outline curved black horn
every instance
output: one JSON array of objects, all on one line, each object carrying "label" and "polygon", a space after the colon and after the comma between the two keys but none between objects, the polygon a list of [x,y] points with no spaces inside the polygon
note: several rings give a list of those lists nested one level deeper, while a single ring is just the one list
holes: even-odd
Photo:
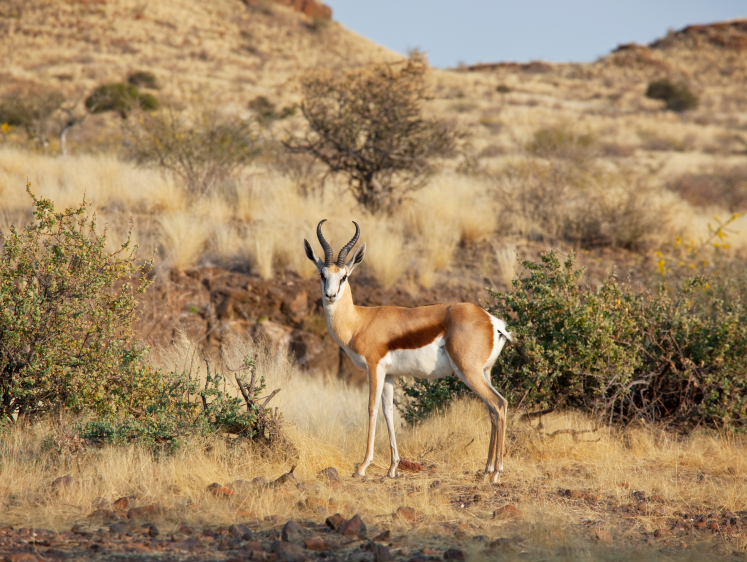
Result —
[{"label": "curved black horn", "polygon": [[351,240],[341,249],[338,255],[338,258],[336,263],[338,267],[343,267],[345,264],[345,260],[349,252],[353,247],[356,243],[359,237],[360,231],[358,224],[354,221],[352,221],[355,226],[356,230],[355,234]]},{"label": "curved black horn", "polygon": [[328,267],[332,265],[333,259],[333,251],[331,247],[324,237],[322,233],[322,224],[328,219],[323,219],[325,220],[320,221],[317,227],[317,236],[319,241],[322,246],[325,255],[324,262],[324,266]]}]

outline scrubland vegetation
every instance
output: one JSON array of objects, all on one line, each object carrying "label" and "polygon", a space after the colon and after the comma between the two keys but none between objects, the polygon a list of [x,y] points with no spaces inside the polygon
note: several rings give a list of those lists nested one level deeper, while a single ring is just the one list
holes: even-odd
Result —
[{"label": "scrubland vegetation", "polygon": [[[744,428],[747,417],[745,274],[747,181],[744,52],[727,47],[732,28],[676,32],[651,47],[625,46],[590,65],[508,64],[469,69],[433,70],[419,52],[405,60],[347,32],[334,22],[309,22],[281,6],[224,1],[209,13],[186,2],[124,9],[123,38],[103,44],[117,62],[105,62],[101,51],[68,64],[51,56],[48,45],[21,30],[45,20],[42,4],[19,8],[18,21],[0,20],[20,43],[7,64],[20,80],[0,95],[0,234],[2,241],[0,387],[0,523],[61,528],[122,496],[157,505],[166,524],[216,525],[245,521],[271,528],[280,519],[361,513],[372,527],[415,534],[403,543],[414,553],[420,536],[530,536],[514,554],[547,557],[563,542],[567,557],[592,559],[611,541],[634,545],[612,554],[633,559],[675,519],[730,520],[747,512]],[[168,347],[152,347],[133,331],[138,305],[173,276],[200,268],[225,268],[274,282],[311,278],[317,273],[300,248],[322,217],[333,248],[348,240],[351,217],[359,223],[368,249],[362,269],[370,286],[394,294],[459,286],[508,323],[520,345],[506,349],[493,371],[493,382],[511,403],[506,472],[497,488],[479,483],[490,424],[483,408],[456,380],[425,384],[406,382],[397,397],[400,454],[426,468],[395,481],[384,481],[389,445],[381,428],[371,478],[360,482],[347,479],[364,447],[366,391],[324,374],[301,371],[275,342],[227,338],[216,355],[180,334]],[[304,485],[231,490],[230,501],[206,488],[210,483],[277,477],[291,468]],[[709,543],[723,553],[745,550],[744,525],[730,534],[715,532]],[[94,32],[113,16],[109,4],[96,11],[82,6],[78,14]],[[194,45],[175,46],[168,26],[191,26]],[[17,57],[24,47],[40,56],[41,79]],[[316,479],[320,469],[338,467],[343,483]],[[510,504],[520,512],[514,519],[491,514]],[[58,26],[76,15],[66,9],[54,13]],[[391,516],[401,507],[413,507],[407,518]]]}]

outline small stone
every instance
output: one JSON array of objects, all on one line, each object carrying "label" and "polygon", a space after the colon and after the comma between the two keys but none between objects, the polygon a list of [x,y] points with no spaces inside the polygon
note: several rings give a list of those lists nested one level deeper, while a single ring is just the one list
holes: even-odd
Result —
[{"label": "small stone", "polygon": [[334,514],[334,515],[327,517],[325,522],[328,527],[333,530],[337,530],[344,522],[343,517],[338,513]]},{"label": "small stone", "polygon": [[121,511],[125,511],[134,507],[134,498],[130,497],[122,497],[113,502],[112,507],[113,509]]},{"label": "small stone", "polygon": [[398,465],[398,469],[403,471],[410,472],[418,472],[422,471],[423,467],[420,463],[410,461],[405,459],[401,459]]},{"label": "small stone", "polygon": [[219,487],[215,488],[210,488],[210,492],[213,496],[222,498],[226,498],[234,495],[236,493],[232,489],[224,487]]},{"label": "small stone", "polygon": [[6,556],[6,560],[9,562],[38,562],[38,558],[33,555],[29,553],[11,553]]},{"label": "small stone", "polygon": [[718,532],[720,529],[719,525],[717,522],[713,521],[708,525],[708,529],[713,532]]},{"label": "small stone", "polygon": [[210,484],[206,487],[207,492],[213,489],[217,489],[222,487],[223,486],[219,483],[215,482]]},{"label": "small stone", "polygon": [[373,541],[382,542],[388,541],[391,535],[391,531],[387,529],[378,534],[376,537],[374,537]]},{"label": "small stone", "polygon": [[647,495],[645,491],[633,491],[631,494],[632,498],[638,501],[644,501],[647,499]]},{"label": "small stone", "polygon": [[252,541],[253,537],[253,533],[246,525],[240,524],[234,524],[229,527],[229,534],[233,537],[242,540]]},{"label": "small stone", "polygon": [[127,529],[123,524],[119,523],[115,523],[110,526],[110,532],[115,535],[124,535],[127,531]]},{"label": "small stone", "polygon": [[190,537],[180,541],[173,542],[170,546],[175,549],[189,552],[194,549],[198,542],[198,539],[195,537]]},{"label": "small stone", "polygon": [[160,531],[156,525],[151,524],[148,529],[148,533],[150,537],[154,538],[158,536],[160,533]]},{"label": "small stone", "polygon": [[493,518],[501,520],[519,519],[523,518],[523,513],[513,505],[509,504],[505,506],[494,511]]},{"label": "small stone", "polygon": [[163,508],[158,504],[151,504],[143,506],[131,508],[127,513],[127,516],[130,520],[147,518],[157,516],[163,514]]},{"label": "small stone", "polygon": [[343,536],[357,536],[360,538],[365,538],[367,532],[367,528],[360,516],[356,514],[355,516],[340,526],[339,531]]},{"label": "small stone", "polygon": [[332,467],[327,467],[319,472],[318,475],[320,478],[325,479],[329,481],[336,481],[340,480],[339,473],[336,468]]},{"label": "small stone", "polygon": [[300,544],[303,542],[303,538],[301,534],[301,530],[297,523],[293,520],[289,520],[284,526],[282,530],[281,537],[283,541],[296,544]]},{"label": "small stone", "polygon": [[608,545],[612,544],[613,540],[612,536],[608,530],[602,529],[597,529],[595,533],[596,538],[600,542]]},{"label": "small stone", "polygon": [[671,535],[671,531],[667,529],[659,528],[654,531],[654,537],[657,538],[663,538],[668,536]]},{"label": "small stone", "polygon": [[263,549],[262,545],[259,541],[253,540],[251,541],[250,541],[245,545],[243,550],[248,552],[255,551],[259,551],[259,552],[263,551]]},{"label": "small stone", "polygon": [[583,492],[579,490],[573,489],[566,489],[563,493],[564,496],[570,499],[579,499],[583,498]]},{"label": "small stone", "polygon": [[374,562],[390,562],[391,558],[391,553],[389,549],[386,545],[376,544],[375,543],[375,547],[372,551],[374,555]]},{"label": "small stone", "polygon": [[248,492],[254,489],[255,485],[251,481],[238,479],[230,483],[227,487],[237,492]]},{"label": "small stone", "polygon": [[449,561],[463,561],[465,557],[463,551],[459,549],[455,548],[450,548],[444,552],[443,556],[444,560]]},{"label": "small stone", "polygon": [[279,562],[304,562],[308,559],[302,548],[296,544],[283,541],[276,541],[272,546],[272,551],[276,553]]},{"label": "small stone", "polygon": [[194,534],[195,530],[191,527],[183,523],[180,523],[177,528],[178,532],[189,536]]},{"label": "small stone", "polygon": [[63,488],[72,488],[78,486],[78,482],[73,478],[69,475],[64,475],[66,476],[59,477],[52,481],[50,487],[55,490]]},{"label": "small stone", "polygon": [[110,509],[97,509],[88,515],[89,519],[96,519],[108,521],[116,520],[120,519],[119,512],[115,512]]},{"label": "small stone", "polygon": [[473,503],[478,503],[482,502],[483,498],[484,497],[480,494],[475,494],[473,498]]},{"label": "small stone", "polygon": [[321,537],[315,536],[313,537],[309,537],[304,539],[304,545],[307,550],[316,551],[320,552],[328,550],[329,548],[328,544]]},{"label": "small stone", "polygon": [[395,515],[400,518],[412,523],[416,520],[417,514],[416,510],[414,508],[407,506],[401,506],[397,508]]}]

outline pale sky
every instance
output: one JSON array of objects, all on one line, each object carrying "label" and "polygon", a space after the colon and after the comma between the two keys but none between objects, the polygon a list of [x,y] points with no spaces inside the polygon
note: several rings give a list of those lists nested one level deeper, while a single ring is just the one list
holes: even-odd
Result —
[{"label": "pale sky", "polygon": [[687,25],[747,17],[747,0],[492,0],[324,0],[333,10],[333,18],[349,29],[402,54],[413,48],[426,52],[431,66],[450,67],[463,63],[542,60],[556,62],[590,62],[608,53],[621,43],[637,42],[643,44],[665,35],[668,29],[679,29]]}]

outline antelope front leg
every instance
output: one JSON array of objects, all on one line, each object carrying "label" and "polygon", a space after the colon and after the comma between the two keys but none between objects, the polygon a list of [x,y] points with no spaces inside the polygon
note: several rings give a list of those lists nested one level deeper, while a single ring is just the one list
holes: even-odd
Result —
[{"label": "antelope front leg", "polygon": [[397,466],[400,460],[397,449],[394,425],[393,410],[394,378],[390,375],[386,375],[382,395],[382,409],[386,422],[390,440],[391,456],[391,462],[388,474],[389,478],[394,478],[398,476]]},{"label": "antelope front leg", "polygon": [[375,436],[377,416],[386,377],[385,369],[382,365],[372,366],[368,365],[369,391],[369,402],[368,406],[369,418],[369,423],[366,453],[363,461],[353,475],[353,477],[361,477],[365,475],[366,468],[371,464],[374,454]]}]

